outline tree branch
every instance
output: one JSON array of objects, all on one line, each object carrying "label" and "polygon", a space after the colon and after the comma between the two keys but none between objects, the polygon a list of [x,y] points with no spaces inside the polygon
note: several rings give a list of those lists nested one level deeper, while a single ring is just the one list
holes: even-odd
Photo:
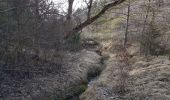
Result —
[{"label": "tree branch", "polygon": [[74,28],[73,27],[73,31],[72,29],[69,33],[68,32],[65,36],[66,39],[72,35],[75,34],[81,30],[85,27],[89,25],[99,18],[109,9],[122,3],[127,0],[116,0],[116,1],[106,4],[98,14],[94,16],[89,19],[88,19],[79,25]]}]

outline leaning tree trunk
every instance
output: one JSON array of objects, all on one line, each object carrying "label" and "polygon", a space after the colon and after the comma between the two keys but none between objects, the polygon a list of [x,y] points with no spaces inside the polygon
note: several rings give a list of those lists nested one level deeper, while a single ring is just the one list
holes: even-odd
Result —
[{"label": "leaning tree trunk", "polygon": [[101,11],[96,15],[88,19],[82,23],[73,28],[72,30],[65,34],[65,37],[66,39],[72,35],[76,34],[77,33],[87,26],[94,22],[95,21],[99,18],[109,9],[122,3],[127,0],[117,0],[115,1],[114,1],[110,3],[109,3],[103,7]]}]

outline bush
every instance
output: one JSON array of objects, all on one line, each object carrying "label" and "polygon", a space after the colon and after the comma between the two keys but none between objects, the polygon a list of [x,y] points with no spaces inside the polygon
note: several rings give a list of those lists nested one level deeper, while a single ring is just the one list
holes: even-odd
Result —
[{"label": "bush", "polygon": [[160,55],[163,55],[165,52],[166,46],[163,44],[162,44],[160,39],[159,39],[162,35],[160,30],[156,24],[152,22],[151,22],[148,27],[147,30],[148,31],[145,31],[142,35],[140,43],[141,47],[140,48],[140,52],[146,56],[149,55],[158,55],[156,56]]},{"label": "bush", "polygon": [[76,51],[81,49],[81,38],[80,34],[82,33],[79,33],[75,34],[69,38],[66,42],[66,47],[65,45],[66,49],[73,51]]}]

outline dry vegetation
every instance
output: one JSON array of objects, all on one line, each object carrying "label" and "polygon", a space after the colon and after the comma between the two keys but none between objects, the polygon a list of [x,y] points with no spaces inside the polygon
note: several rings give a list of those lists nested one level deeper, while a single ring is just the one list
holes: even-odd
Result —
[{"label": "dry vegetation", "polygon": [[168,27],[170,27],[169,14],[169,0],[82,0],[86,6],[78,9],[74,8],[74,4],[76,0],[67,0],[62,3],[68,3],[68,8],[66,12],[61,8],[64,4],[56,4],[47,0],[18,0],[11,1],[9,0],[0,1],[0,100],[170,100],[170,32]]},{"label": "dry vegetation", "polygon": [[[137,44],[132,45],[127,48],[127,52],[120,52],[120,48],[116,48],[113,46],[121,45],[119,44],[112,44],[114,49],[114,50],[115,51],[109,50],[113,52],[105,51],[102,52],[109,52],[106,54],[109,54],[109,59],[105,61],[106,67],[102,72],[100,76],[97,79],[90,83],[86,91],[80,96],[81,100],[149,100],[169,100],[170,98],[169,94],[170,94],[169,90],[170,88],[169,84],[170,74],[169,75],[170,68],[169,64],[170,64],[168,57],[164,56],[158,56],[160,57],[153,56],[149,56],[147,59],[145,56],[141,57],[139,51]],[[113,42],[116,43],[118,42]],[[107,53],[102,53],[105,54]]]},{"label": "dry vegetation", "polygon": [[[1,76],[2,79],[4,79],[1,83],[1,95],[3,99],[4,100],[8,100],[11,98],[15,99],[19,99],[30,100],[30,99],[37,100],[54,100],[55,98],[60,100],[63,99],[71,98],[78,94],[82,92],[86,89],[86,85],[88,81],[88,74],[92,73],[96,73],[95,72],[91,72],[93,68],[94,69],[101,71],[102,67],[100,64],[101,57],[95,53],[90,51],[84,50],[81,51],[76,53],[70,53],[64,54],[63,60],[66,62],[60,68],[56,69],[59,72],[51,74],[53,73],[51,73],[48,75],[37,77],[37,76],[31,79],[26,79],[28,80],[23,79],[19,80],[14,78],[10,76]],[[51,69],[54,70],[54,68]],[[4,74],[3,74],[1,75],[6,75]]]}]

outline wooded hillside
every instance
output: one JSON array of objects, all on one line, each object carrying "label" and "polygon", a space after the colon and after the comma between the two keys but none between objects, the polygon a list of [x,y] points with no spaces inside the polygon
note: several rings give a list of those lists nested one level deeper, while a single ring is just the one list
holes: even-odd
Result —
[{"label": "wooded hillside", "polygon": [[170,0],[0,0],[0,100],[170,100],[170,28]]}]

